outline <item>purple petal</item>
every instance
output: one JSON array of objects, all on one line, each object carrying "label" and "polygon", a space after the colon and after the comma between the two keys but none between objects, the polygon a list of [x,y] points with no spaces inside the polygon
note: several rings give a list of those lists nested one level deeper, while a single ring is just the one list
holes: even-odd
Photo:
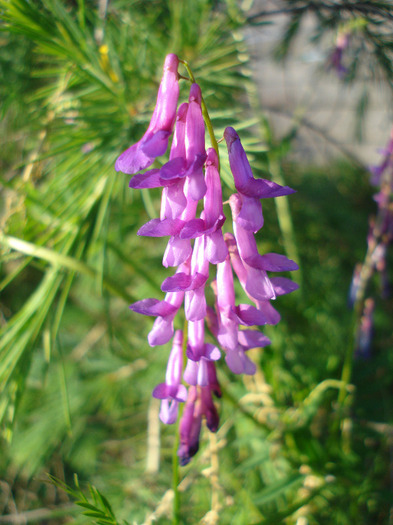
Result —
[{"label": "purple petal", "polygon": [[218,157],[214,148],[209,148],[207,151],[207,155],[205,173],[205,178],[207,189],[204,200],[204,211],[206,223],[208,228],[214,225],[217,221],[219,217],[223,215],[222,192],[220,177],[218,170]]},{"label": "purple petal", "polygon": [[236,313],[240,323],[247,326],[260,325],[264,325],[268,323],[264,314],[256,308],[250,305],[246,304],[241,304],[236,307]]},{"label": "purple petal", "polygon": [[241,207],[240,211],[235,220],[236,220],[237,224],[246,230],[250,231],[255,233],[261,229],[264,223],[262,211],[262,206],[260,200],[252,197],[242,196],[241,199]]},{"label": "purple petal", "polygon": [[160,177],[165,180],[184,177],[186,168],[186,159],[181,157],[177,157],[170,160],[160,168]]},{"label": "purple petal", "polygon": [[161,407],[159,415],[160,420],[165,424],[173,424],[176,422],[178,414],[178,402],[173,400],[169,402],[166,398],[161,401]]},{"label": "purple petal", "polygon": [[154,389],[152,393],[152,396],[157,399],[166,399],[168,396],[167,389],[167,385],[164,383],[159,383]]},{"label": "purple petal", "polygon": [[184,194],[184,181],[180,179],[170,186],[164,188],[162,193],[161,202],[160,219],[162,220],[167,218],[172,219],[180,218],[185,209],[187,205],[187,200]]},{"label": "purple petal", "polygon": [[224,131],[224,135],[227,145],[230,167],[234,178],[235,186],[238,191],[242,192],[242,188],[247,186],[248,181],[253,178],[252,171],[245,152],[243,148],[239,137],[235,130],[231,127],[227,127]]},{"label": "purple petal", "polygon": [[200,169],[191,173],[187,175],[189,180],[189,197],[194,201],[198,201],[204,197],[207,189],[203,172],[202,167]]},{"label": "purple petal", "polygon": [[270,198],[288,195],[295,193],[297,191],[287,186],[282,186],[271,181],[264,179],[250,179],[242,189],[241,192],[244,195],[260,199],[263,198]]},{"label": "purple petal", "polygon": [[240,194],[250,197],[259,198],[265,198],[276,197],[284,195],[289,195],[295,191],[288,187],[283,187],[271,181],[263,179],[255,179],[253,175],[252,171],[245,152],[242,146],[239,136],[233,128],[227,127],[224,132],[224,137],[227,143],[230,166],[234,179],[236,189]]},{"label": "purple petal", "polygon": [[206,343],[205,346],[205,358],[211,361],[216,361],[220,359],[221,357],[221,353],[220,351],[217,347],[210,343]]},{"label": "purple petal", "polygon": [[189,239],[180,239],[180,237],[171,237],[168,242],[164,255],[163,260],[163,266],[168,267],[168,266],[173,267],[178,266],[186,261],[192,253],[192,249],[191,244]]},{"label": "purple petal", "polygon": [[193,322],[188,322],[188,335],[187,356],[191,359],[195,361],[199,361],[203,354],[204,356],[205,342],[204,343],[205,332],[204,319]]},{"label": "purple petal", "polygon": [[195,361],[190,358],[187,361],[186,367],[184,371],[183,376],[184,381],[191,385],[197,385],[198,369],[198,362]]},{"label": "purple petal", "polygon": [[209,276],[198,272],[193,276],[192,281],[189,290],[196,290],[204,286]]},{"label": "purple petal", "polygon": [[165,154],[168,146],[168,141],[171,134],[171,131],[160,130],[146,138],[141,144],[141,148],[142,152],[146,154],[146,156],[155,158]]},{"label": "purple petal", "polygon": [[160,301],[157,299],[152,298],[148,298],[134,303],[128,307],[133,311],[140,314],[150,316],[167,316],[177,311],[177,307],[165,301]]},{"label": "purple petal", "polygon": [[161,187],[163,186],[162,182],[160,178],[160,174],[158,169],[154,169],[142,174],[138,174],[133,177],[132,178],[129,183],[129,187],[136,189],[151,188]]},{"label": "purple petal", "polygon": [[251,361],[247,355],[244,355],[244,373],[248,375],[254,375],[256,371],[256,365]]},{"label": "purple petal", "polygon": [[208,371],[207,365],[207,361],[203,356],[199,362],[198,370],[197,383],[200,386],[208,386],[209,382]]},{"label": "purple petal", "polygon": [[139,143],[134,144],[126,150],[120,155],[116,161],[115,166],[115,171],[120,171],[127,174],[133,174],[150,166],[154,161],[154,159],[143,152],[140,146],[142,141],[137,142]]},{"label": "purple petal", "polygon": [[179,61],[177,56],[173,54],[168,54],[165,60],[162,78],[158,92],[156,105],[148,128],[145,134],[139,142],[133,145],[120,155],[115,164],[115,170],[130,174],[133,174],[148,167],[153,163],[155,158],[166,151],[169,136],[171,132],[176,118],[176,114],[179,91],[178,73],[177,70]]},{"label": "purple petal", "polygon": [[205,228],[205,221],[199,218],[196,218],[186,222],[179,235],[180,239],[190,239],[199,236],[204,232]]},{"label": "purple petal", "polygon": [[232,270],[229,258],[228,256],[223,262],[217,265],[217,305],[220,316],[226,310],[229,312],[231,308],[235,306],[235,295]]},{"label": "purple petal", "polygon": [[295,262],[283,255],[272,253],[267,253],[259,257],[260,264],[263,269],[267,271],[293,271],[299,268]]},{"label": "purple petal", "polygon": [[187,388],[182,384],[180,384],[179,386],[178,384],[176,396],[174,399],[180,402],[185,402],[187,398]]},{"label": "purple petal", "polygon": [[163,282],[161,286],[161,290],[165,292],[172,292],[181,291],[187,290],[190,286],[192,282],[192,276],[186,273],[180,272],[170,277],[166,278]]},{"label": "purple petal", "polygon": [[137,235],[142,236],[154,237],[173,236],[178,235],[184,225],[184,221],[178,218],[176,219],[153,219],[144,225],[138,230]]},{"label": "purple petal", "polygon": [[228,249],[226,244],[224,240],[223,234],[221,228],[213,233],[206,235],[206,242],[205,251],[207,260],[211,263],[215,265],[224,261],[228,254]]},{"label": "purple petal", "polygon": [[174,337],[170,354],[168,360],[166,371],[166,375],[165,382],[167,386],[167,393],[168,397],[176,398],[179,385],[181,384],[181,380],[183,365],[183,351],[182,347],[183,343],[183,334],[182,330],[177,330]]},{"label": "purple petal", "polygon": [[184,303],[185,316],[188,321],[196,321],[200,320],[204,318],[206,314],[206,303],[204,287],[201,287],[195,290],[185,292],[185,305]]},{"label": "purple petal", "polygon": [[243,360],[237,348],[235,350],[229,351],[228,351],[226,355],[225,360],[230,370],[235,374],[242,374],[244,371],[244,367]]},{"label": "purple petal", "polygon": [[244,287],[246,292],[253,301],[263,301],[277,298],[270,280],[264,270],[257,269],[245,264],[245,266],[247,273],[246,282]]},{"label": "purple petal", "polygon": [[237,347],[238,343],[238,337],[237,337],[239,321],[235,313],[231,311],[231,315],[225,316],[221,315],[220,318],[221,323],[220,324],[217,335],[217,338],[220,344],[224,349],[229,351],[233,350]]},{"label": "purple petal", "polygon": [[276,325],[281,319],[281,317],[278,311],[273,307],[269,301],[261,301],[257,303],[257,309],[262,312],[266,319],[266,324],[272,325]]},{"label": "purple petal", "polygon": [[198,165],[201,166],[200,162],[204,163],[206,158],[205,145],[205,126],[202,114],[201,105],[201,92],[200,87],[196,84],[192,84],[190,90],[188,110],[186,118],[186,141],[186,153],[188,165],[193,166],[193,170],[197,169]]},{"label": "purple petal", "polygon": [[169,342],[172,338],[174,333],[173,320],[173,316],[169,316],[165,317],[158,317],[155,321],[151,330],[148,335],[148,341],[150,346],[160,346],[165,344]]},{"label": "purple petal", "polygon": [[201,389],[201,400],[202,410],[206,418],[206,425],[208,429],[212,432],[216,432],[218,428],[219,424],[219,416],[216,408],[212,400],[210,388],[205,387]]},{"label": "purple petal", "polygon": [[178,70],[179,58],[174,54],[168,54],[165,59],[162,78],[157,97],[157,101],[149,128],[156,130],[162,129],[168,131],[172,130],[176,117],[177,106],[179,91]]},{"label": "purple petal", "polygon": [[290,293],[298,289],[299,285],[293,281],[287,278],[283,277],[271,277],[270,280],[273,286],[275,292],[277,296],[278,296]]},{"label": "purple petal", "polygon": [[248,349],[265,347],[271,343],[270,339],[264,335],[264,334],[257,330],[239,330],[238,335],[238,339],[239,343],[243,348]]}]

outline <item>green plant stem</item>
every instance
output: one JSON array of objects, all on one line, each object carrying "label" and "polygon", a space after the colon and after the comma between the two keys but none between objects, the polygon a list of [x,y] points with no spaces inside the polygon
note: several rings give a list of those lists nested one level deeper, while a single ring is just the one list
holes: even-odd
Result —
[{"label": "green plant stem", "polygon": [[175,441],[172,456],[172,486],[174,494],[173,507],[173,516],[172,525],[180,525],[180,494],[178,489],[180,476],[179,475],[179,458],[177,453],[180,442],[179,429],[179,425],[177,425],[177,431],[175,435]]},{"label": "green plant stem", "polygon": [[[218,158],[218,169],[220,173],[220,160],[218,144],[214,134],[214,130],[207,108],[206,104],[202,96],[201,98],[201,103],[202,113],[206,126],[208,130],[211,143],[212,146],[215,150],[217,154]],[[192,83],[197,83],[191,69],[187,61],[179,60],[184,65],[188,72],[189,78]]]},{"label": "green plant stem", "polygon": [[345,400],[347,393],[347,387],[350,382],[352,373],[353,359],[354,346],[355,340],[356,328],[358,325],[356,312],[355,311],[351,325],[351,329],[346,350],[341,376],[341,386],[339,390],[338,398],[338,402],[340,413]]}]

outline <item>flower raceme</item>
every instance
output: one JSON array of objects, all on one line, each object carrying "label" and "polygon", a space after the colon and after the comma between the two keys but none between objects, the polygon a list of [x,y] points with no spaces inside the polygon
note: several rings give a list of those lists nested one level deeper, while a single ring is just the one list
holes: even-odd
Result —
[{"label": "flower raceme", "polygon": [[[187,464],[199,448],[199,435],[203,419],[210,431],[215,432],[220,422],[213,397],[222,397],[215,366],[223,352],[228,366],[234,374],[255,374],[256,366],[247,355],[248,350],[269,345],[271,341],[256,327],[280,322],[280,315],[270,303],[278,297],[296,290],[297,284],[285,277],[270,277],[267,273],[297,270],[297,264],[282,255],[258,253],[255,235],[263,226],[261,199],[289,195],[295,191],[263,179],[255,179],[238,134],[231,126],[223,131],[236,191],[229,199],[233,233],[222,231],[226,218],[223,207],[218,150],[205,147],[205,123],[203,115],[201,88],[192,82],[188,100],[177,107],[179,92],[178,58],[171,54],[166,57],[155,109],[149,127],[141,140],[127,149],[116,161],[115,169],[133,175],[129,185],[134,189],[162,187],[160,218],[151,220],[139,229],[138,236],[169,237],[163,260],[164,267],[176,267],[175,273],[164,280],[160,289],[166,294],[164,299],[142,299],[129,307],[135,312],[156,318],[147,339],[151,347],[162,345],[173,339],[164,382],[154,387],[153,396],[161,401],[160,420],[169,425],[177,420],[180,404],[184,403],[179,429],[180,435],[179,458],[182,465]],[[233,270],[245,293],[253,304],[236,304]],[[173,135],[168,161],[160,167],[141,172],[152,165],[155,159],[166,152],[172,131]],[[209,305],[204,292],[212,273],[211,266],[216,267],[216,275],[210,284],[215,295],[215,305]],[[175,329],[175,317],[183,304],[188,333]],[[217,343],[206,342],[206,328],[210,331],[209,340]]]}]

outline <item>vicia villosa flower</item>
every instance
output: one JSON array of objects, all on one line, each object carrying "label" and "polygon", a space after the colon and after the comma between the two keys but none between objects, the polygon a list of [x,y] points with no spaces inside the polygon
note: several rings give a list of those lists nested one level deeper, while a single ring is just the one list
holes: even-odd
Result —
[{"label": "vicia villosa flower", "polygon": [[348,305],[355,310],[355,357],[361,357],[366,358],[371,356],[371,351],[373,332],[373,316],[376,302],[374,298],[369,296],[373,294],[373,274],[378,273],[380,280],[380,294],[382,298],[388,298],[391,292],[391,283],[389,282],[388,255],[389,248],[393,242],[393,128],[386,146],[381,152],[383,156],[380,164],[368,167],[371,174],[370,183],[379,189],[374,196],[377,207],[375,214],[369,218],[369,229],[367,237],[367,251],[363,263],[357,263],[354,270],[349,293]]},{"label": "vicia villosa flower", "polygon": [[[166,57],[155,109],[149,127],[140,141],[130,147],[117,159],[116,169],[133,175],[129,186],[136,189],[163,187],[160,216],[140,228],[137,235],[169,238],[163,258],[163,266],[176,268],[175,273],[164,280],[160,289],[166,294],[164,299],[142,299],[129,307],[135,312],[156,318],[148,337],[150,346],[164,345],[173,339],[164,382],[157,385],[152,395],[161,401],[160,419],[167,424],[174,424],[181,411],[179,458],[182,465],[187,464],[199,448],[199,436],[203,420],[210,431],[215,432],[219,425],[219,414],[212,398],[222,396],[215,365],[223,354],[230,370],[236,374],[255,374],[256,366],[246,353],[251,349],[267,346],[271,341],[256,327],[280,322],[280,315],[270,302],[278,296],[297,290],[297,284],[285,277],[271,277],[270,273],[296,270],[298,265],[284,256],[271,253],[259,255],[255,234],[264,226],[261,199],[290,195],[294,190],[254,176],[239,137],[233,128],[227,127],[224,132],[236,192],[229,199],[232,227],[224,214],[219,167],[218,149],[205,146],[205,124],[211,127],[200,89],[196,83],[191,84],[188,101],[177,106],[179,90],[178,58],[173,54]],[[173,135],[168,162],[141,173],[166,151],[172,131]],[[254,304],[238,304],[234,284],[234,273],[249,300]],[[187,327],[183,330],[175,330],[176,316],[183,304]],[[215,297],[214,304],[209,304],[205,294],[209,281]],[[184,402],[183,410],[178,408]]]}]

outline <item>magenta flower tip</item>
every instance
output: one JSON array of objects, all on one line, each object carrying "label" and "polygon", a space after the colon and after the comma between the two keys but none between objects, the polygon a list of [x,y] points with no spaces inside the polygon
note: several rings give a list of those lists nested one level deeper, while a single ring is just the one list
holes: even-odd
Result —
[{"label": "magenta flower tip", "polygon": [[197,102],[200,106],[202,97],[201,90],[198,84],[194,83],[191,87],[190,89],[189,98],[189,102]]},{"label": "magenta flower tip", "polygon": [[213,166],[217,168],[218,168],[218,156],[216,150],[213,148],[208,148],[207,151],[206,167],[214,165]]},{"label": "magenta flower tip", "polygon": [[239,137],[239,136],[234,129],[235,128],[229,127],[227,127],[224,131],[224,138],[226,141],[228,148],[232,145],[235,140],[240,140]]},{"label": "magenta flower tip", "polygon": [[182,103],[179,107],[177,113],[176,120],[179,121],[185,122],[187,114],[188,107],[188,103]]},{"label": "magenta flower tip", "polygon": [[164,70],[172,71],[177,73],[178,66],[179,64],[179,60],[176,54],[168,54],[165,59],[164,66]]}]

